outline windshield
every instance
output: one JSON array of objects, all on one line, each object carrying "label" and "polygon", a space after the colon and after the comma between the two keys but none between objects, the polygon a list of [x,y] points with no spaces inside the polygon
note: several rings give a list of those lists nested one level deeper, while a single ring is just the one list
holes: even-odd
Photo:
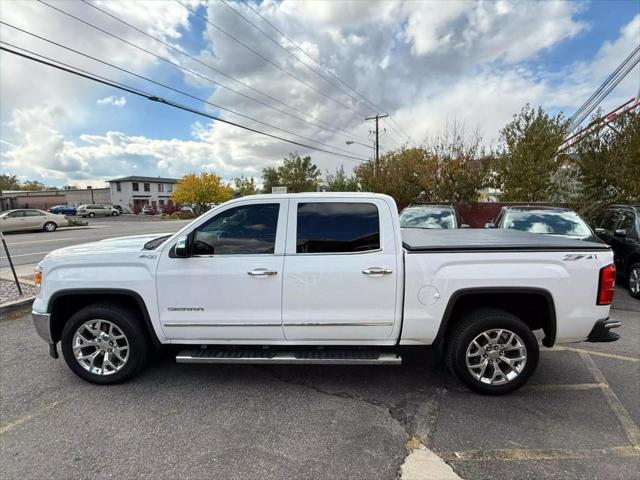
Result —
[{"label": "windshield", "polygon": [[422,207],[418,208],[407,208],[401,213],[399,218],[401,228],[445,229],[451,229],[456,228],[455,216],[453,210],[449,208],[429,207]]},{"label": "windshield", "polygon": [[519,230],[534,233],[561,235],[576,237],[587,237],[593,234],[587,224],[574,212],[568,211],[508,211],[505,215],[503,224],[503,228]]}]

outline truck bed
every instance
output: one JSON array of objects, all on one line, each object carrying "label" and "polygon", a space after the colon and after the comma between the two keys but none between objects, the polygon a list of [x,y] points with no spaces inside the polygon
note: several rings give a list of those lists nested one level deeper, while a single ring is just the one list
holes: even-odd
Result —
[{"label": "truck bed", "polygon": [[401,233],[404,247],[408,253],[427,252],[476,251],[565,251],[569,252],[582,251],[605,251],[611,249],[608,245],[600,242],[588,241],[550,235],[538,234],[506,229],[402,229]]}]

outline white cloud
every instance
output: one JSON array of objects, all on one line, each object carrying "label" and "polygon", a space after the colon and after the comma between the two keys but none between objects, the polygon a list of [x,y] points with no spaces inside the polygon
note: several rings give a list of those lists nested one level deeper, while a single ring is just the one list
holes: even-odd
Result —
[{"label": "white cloud", "polygon": [[[251,4],[339,77],[391,114],[417,142],[441,129],[447,120],[463,121],[470,129],[478,125],[489,141],[525,102],[552,108],[575,109],[629,52],[640,31],[640,15],[625,27],[617,40],[605,44],[592,61],[566,66],[561,76],[532,68],[529,63],[566,39],[588,32],[586,24],[579,19],[582,5],[574,2],[425,2],[411,1],[361,2],[267,0]],[[100,113],[113,119],[112,131],[101,134],[69,137],[69,132],[91,131],[91,104],[124,106],[125,98],[76,80],[3,54],[2,87],[3,141],[14,146],[2,150],[2,170],[61,184],[103,179],[126,173],[178,176],[187,172],[214,169],[228,180],[240,174],[258,176],[264,166],[276,163],[291,150],[311,154],[321,169],[353,166],[354,162],[293,146],[227,125],[195,122],[189,140],[147,138],[121,132],[117,109],[102,109]],[[97,2],[100,6],[171,44],[187,46],[194,51],[194,38],[183,44],[182,30],[203,31],[198,58],[273,97],[257,94],[191,61],[189,67],[292,115],[287,115],[203,81],[182,77],[187,85],[196,86],[209,101],[298,134],[364,156],[370,156],[370,148],[344,145],[349,137],[366,143],[370,126],[361,117],[375,112],[371,106],[345,95],[343,86],[327,73],[323,79],[249,26],[221,2],[209,2],[200,12],[255,50],[316,89],[324,91],[353,109],[343,108],[275,68],[173,2]],[[92,54],[177,86],[176,70],[143,53],[77,24],[43,6],[26,2],[2,9],[2,19],[76,46]],[[56,1],[56,5],[162,55],[184,62],[176,53],[82,4]],[[3,40],[15,42],[120,80],[125,77],[31,40],[3,27]],[[309,141],[225,112],[224,118],[305,143]],[[279,36],[242,3],[230,4],[275,37]],[[335,134],[291,117],[307,116],[315,123],[325,122],[344,133]],[[166,122],[189,121],[189,117],[166,108]],[[385,149],[396,145],[390,132],[381,139]],[[320,69],[299,51],[291,49],[302,61]],[[296,110],[273,101],[280,98]],[[629,92],[629,85],[620,85],[620,92]],[[164,94],[158,86],[149,90]]]},{"label": "white cloud", "polygon": [[103,106],[114,106],[120,108],[125,106],[127,102],[125,97],[109,96],[104,98],[97,100],[96,104]]}]

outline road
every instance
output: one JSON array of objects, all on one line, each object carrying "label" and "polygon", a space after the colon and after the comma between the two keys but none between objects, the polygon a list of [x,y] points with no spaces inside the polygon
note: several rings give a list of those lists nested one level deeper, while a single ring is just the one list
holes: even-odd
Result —
[{"label": "road", "polygon": [[[88,220],[90,228],[77,227],[59,230],[51,233],[41,232],[17,232],[4,234],[15,266],[34,264],[40,261],[50,251],[67,246],[95,241],[115,237],[151,233],[172,233],[178,230],[188,223],[188,221],[161,220],[157,218],[124,215],[119,217]],[[0,247],[0,268],[9,267],[5,252]]]},{"label": "road", "polygon": [[62,359],[52,360],[25,312],[0,320],[0,461],[3,479],[78,478],[143,478],[156,479],[205,478],[244,479],[395,479],[412,446],[422,442],[447,462],[465,480],[498,478],[537,479],[637,479],[640,465],[640,314],[612,309],[612,317],[623,320],[622,341],[606,344],[577,344],[541,351],[540,367],[528,385],[506,397],[478,396],[453,379],[432,350],[419,349],[400,366],[374,367],[207,365],[176,364],[170,354],[158,355],[142,374],[126,384],[104,387],[84,383],[69,371]]}]

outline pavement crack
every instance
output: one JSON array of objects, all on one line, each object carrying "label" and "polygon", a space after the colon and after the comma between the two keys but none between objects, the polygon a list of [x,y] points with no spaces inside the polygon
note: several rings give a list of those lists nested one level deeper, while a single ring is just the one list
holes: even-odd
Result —
[{"label": "pavement crack", "polygon": [[338,398],[348,399],[365,403],[381,408],[391,409],[393,405],[376,399],[368,398],[352,393],[342,391],[334,392],[326,390],[307,382],[297,380],[278,374],[267,368],[260,368],[258,365],[253,366],[257,369],[267,373],[274,378],[284,383],[301,386],[311,389],[319,393]]}]

